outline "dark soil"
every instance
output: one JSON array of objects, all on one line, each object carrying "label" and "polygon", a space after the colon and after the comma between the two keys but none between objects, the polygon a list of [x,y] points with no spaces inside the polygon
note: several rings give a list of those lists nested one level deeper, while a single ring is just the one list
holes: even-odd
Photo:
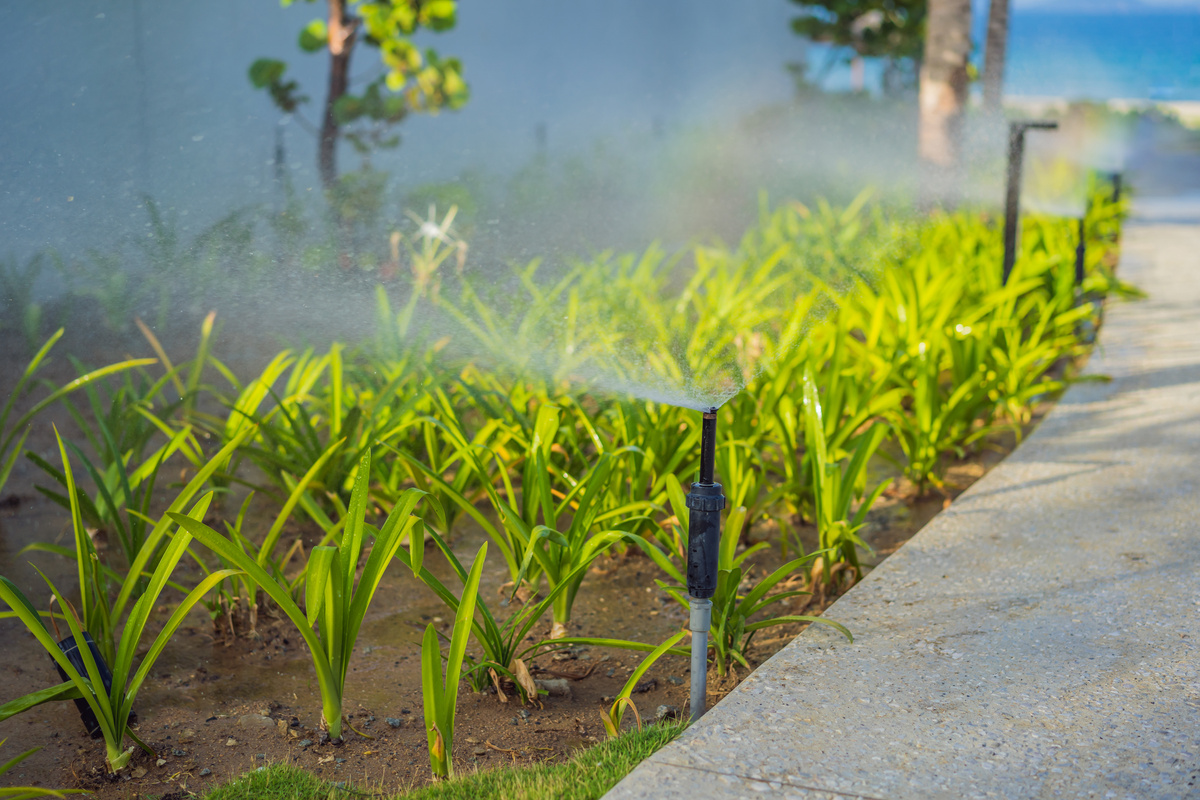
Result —
[{"label": "dark soil", "polygon": [[[138,735],[157,751],[154,757],[140,752],[118,779],[105,775],[102,743],[88,739],[72,703],[48,704],[0,723],[0,738],[9,738],[0,762],[36,745],[43,749],[1,779],[0,784],[89,789],[99,798],[163,797],[175,792],[199,792],[268,763],[293,762],[329,779],[392,791],[429,781],[419,668],[419,636],[429,621],[448,630],[452,617],[431,592],[394,564],[375,600],[360,636],[347,684],[345,710],[351,722],[343,744],[321,743],[319,693],[307,650],[288,621],[259,617],[260,642],[217,636],[206,612],[198,608],[165,651],[137,699]],[[559,759],[604,737],[599,711],[640,661],[641,654],[582,647],[564,655],[536,658],[534,678],[568,678],[571,695],[544,698],[542,707],[522,706],[514,696],[502,704],[495,693],[474,694],[461,683],[454,752],[456,768]],[[686,625],[686,612],[653,583],[660,574],[646,558],[630,553],[601,562],[578,597],[570,633],[659,642]],[[21,458],[0,500],[0,572],[26,590],[36,605],[48,599],[28,561],[70,586],[73,565],[47,554],[18,555],[21,548],[37,540],[70,544],[70,515],[35,491],[35,485],[49,482],[34,465]],[[949,469],[952,491],[914,499],[911,486],[894,487],[876,504],[863,535],[876,551],[866,562],[874,565],[895,550],[1015,444],[1011,437]],[[7,647],[0,661],[0,702],[59,682],[50,658],[16,620],[2,620],[0,630]],[[661,705],[686,710],[689,678],[686,659],[667,656],[654,667],[634,700],[642,718],[653,718]],[[94,354],[94,366],[115,354],[146,355],[150,348],[129,336],[60,341],[56,362],[40,376],[60,383],[75,375],[62,353]],[[58,460],[51,422],[70,437],[75,425],[59,407],[38,419],[27,446],[54,463]],[[804,626],[789,625],[767,630],[750,649],[751,664],[761,663],[793,638]],[[0,397],[7,397],[29,354],[7,344],[0,348]],[[484,596],[498,617],[506,612],[499,589],[508,576],[497,560],[484,577]],[[468,564],[484,538],[480,531],[463,528],[452,542],[460,559]],[[744,674],[720,679],[710,676],[710,704],[728,692]],[[828,603],[796,598],[779,613],[818,612]],[[754,560],[757,577],[780,562],[778,546]],[[430,554],[431,567],[446,573],[445,564]],[[251,373],[254,356],[237,354]],[[800,531],[811,547],[812,531]],[[197,576],[180,576],[185,586]]]}]

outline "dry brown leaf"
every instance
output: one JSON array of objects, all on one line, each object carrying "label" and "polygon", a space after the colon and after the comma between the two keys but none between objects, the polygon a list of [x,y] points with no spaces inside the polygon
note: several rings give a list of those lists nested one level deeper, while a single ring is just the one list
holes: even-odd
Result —
[{"label": "dry brown leaf", "polygon": [[494,669],[489,668],[488,673],[496,690],[500,702],[504,703],[508,703],[508,698],[503,690],[499,676]]},{"label": "dry brown leaf", "polygon": [[538,702],[538,693],[536,685],[523,659],[518,658],[513,660],[511,666],[511,670],[517,683],[529,698],[536,703]]}]

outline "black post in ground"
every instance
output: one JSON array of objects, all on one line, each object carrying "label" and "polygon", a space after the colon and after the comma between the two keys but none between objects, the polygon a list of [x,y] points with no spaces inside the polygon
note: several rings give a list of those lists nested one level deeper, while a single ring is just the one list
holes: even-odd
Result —
[{"label": "black post in ground", "polygon": [[1019,216],[1019,197],[1023,157],[1025,132],[1029,129],[1056,129],[1059,123],[1052,121],[1026,120],[1011,122],[1009,126],[1008,157],[1005,214],[1003,269],[1003,283],[1007,283],[1015,262]]},{"label": "black post in ground", "polygon": [[1086,216],[1078,218],[1078,242],[1075,255],[1075,281],[1077,286],[1081,286],[1084,280],[1085,274],[1086,242]]}]

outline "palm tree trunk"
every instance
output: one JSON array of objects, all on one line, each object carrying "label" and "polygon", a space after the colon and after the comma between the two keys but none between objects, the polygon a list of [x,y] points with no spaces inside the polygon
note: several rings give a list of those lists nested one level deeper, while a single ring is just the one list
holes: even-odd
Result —
[{"label": "palm tree trunk", "polygon": [[990,0],[989,14],[987,32],[983,81],[983,102],[985,110],[992,112],[1001,111],[1007,45],[1009,10],[1009,0]]},{"label": "palm tree trunk", "polygon": [[956,172],[961,162],[962,125],[968,85],[967,65],[971,47],[970,34],[971,0],[929,0],[925,48],[920,77],[919,101],[920,113],[918,144],[920,159],[944,173]]}]

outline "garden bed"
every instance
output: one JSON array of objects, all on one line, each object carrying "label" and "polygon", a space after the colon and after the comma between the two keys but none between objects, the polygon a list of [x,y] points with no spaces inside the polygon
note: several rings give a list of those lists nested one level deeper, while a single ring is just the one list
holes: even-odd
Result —
[{"label": "garden bed", "polygon": [[[196,610],[154,668],[154,680],[138,695],[139,735],[165,762],[136,750],[130,768],[116,779],[106,774],[103,751],[87,738],[73,705],[51,704],[0,724],[9,740],[43,744],[42,750],[20,765],[15,783],[88,789],[98,798],[167,797],[172,792],[202,792],[266,764],[294,764],[321,778],[391,792],[425,784],[429,778],[419,662],[421,628],[430,620],[445,630],[451,620],[444,606],[410,575],[396,569],[383,586],[364,627],[347,687],[352,731],[341,746],[321,742],[318,693],[304,645],[286,619],[265,618],[259,628],[263,641],[218,640],[206,614]],[[499,702],[495,694],[462,694],[458,722],[465,734],[455,743],[455,764],[459,771],[513,764],[556,762],[605,739],[599,712],[618,691],[641,655],[607,648],[583,647],[557,658],[538,658],[535,678],[567,678],[571,695],[546,697],[541,708]],[[601,563],[591,574],[577,604],[572,633],[659,642],[686,625],[686,612],[653,584],[655,565],[634,550]],[[915,497],[912,485],[887,493],[875,506],[863,535],[875,554],[863,554],[866,564],[878,564],[1012,449],[1013,435],[1000,434],[983,450],[948,467],[948,492]],[[69,539],[61,508],[35,491],[45,477],[27,468],[13,474],[0,509],[0,575],[30,573],[23,561],[34,560],[56,580],[69,579],[70,563],[44,556],[16,557],[18,549],[35,541]],[[33,638],[18,631],[9,643],[4,665],[6,694],[14,696],[56,682],[53,665]],[[689,677],[687,659],[667,657],[649,670],[645,691],[632,695],[641,716],[653,718],[660,705],[687,712]],[[771,657],[806,626],[798,622],[772,629],[755,641],[748,658],[753,666]],[[484,540],[482,531],[467,529],[453,543],[465,563]],[[497,599],[508,574],[498,566],[485,575],[484,591]],[[49,454],[56,444],[45,426],[28,443],[35,451]],[[719,700],[738,679],[710,677],[710,703]],[[821,612],[834,598],[811,602],[801,598],[783,611]],[[762,575],[780,564],[776,547],[754,561]],[[71,376],[62,363],[46,377],[59,384]],[[802,527],[800,536],[812,547],[816,530]],[[65,414],[51,414],[60,427],[71,424]],[[1051,404],[1038,407],[1037,421]]]}]

